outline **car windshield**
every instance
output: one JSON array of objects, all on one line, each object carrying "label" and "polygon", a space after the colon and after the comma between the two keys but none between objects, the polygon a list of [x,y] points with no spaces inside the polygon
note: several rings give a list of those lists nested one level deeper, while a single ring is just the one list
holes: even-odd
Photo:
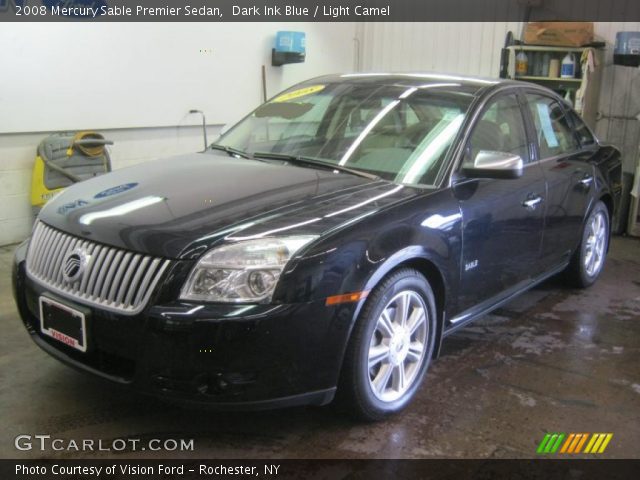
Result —
[{"label": "car windshield", "polygon": [[447,154],[460,127],[472,99],[471,95],[458,89],[456,83],[428,84],[421,86],[360,84],[354,83],[319,83],[296,86],[259,107],[220,138],[217,144],[246,152],[251,155],[263,153],[280,154],[313,159],[372,174],[393,182],[412,185],[437,185]]}]

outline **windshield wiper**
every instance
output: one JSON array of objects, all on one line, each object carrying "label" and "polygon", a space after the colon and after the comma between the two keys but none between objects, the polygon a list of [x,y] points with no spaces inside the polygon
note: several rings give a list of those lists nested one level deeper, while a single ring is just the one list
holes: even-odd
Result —
[{"label": "windshield wiper", "polygon": [[379,180],[378,176],[358,170],[353,169],[332,163],[309,157],[273,152],[254,152],[254,158],[259,158],[281,160],[299,164],[313,166],[330,170],[334,170],[359,176],[373,180]]},{"label": "windshield wiper", "polygon": [[243,158],[249,159],[253,158],[248,153],[238,149],[231,147],[223,145],[213,143],[208,146],[208,149],[215,150],[223,151],[232,156],[239,156]]}]

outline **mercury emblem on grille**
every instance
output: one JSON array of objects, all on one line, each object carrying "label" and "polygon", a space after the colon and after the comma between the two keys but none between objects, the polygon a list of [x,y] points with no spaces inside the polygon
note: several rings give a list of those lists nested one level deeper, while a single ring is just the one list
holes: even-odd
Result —
[{"label": "mercury emblem on grille", "polygon": [[88,259],[88,255],[84,249],[79,248],[68,253],[65,257],[62,263],[62,276],[67,283],[73,283],[80,280],[85,270]]}]

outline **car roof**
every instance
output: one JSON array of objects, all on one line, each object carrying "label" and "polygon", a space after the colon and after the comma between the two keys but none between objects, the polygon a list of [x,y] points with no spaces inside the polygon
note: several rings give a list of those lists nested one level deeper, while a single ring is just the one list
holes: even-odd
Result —
[{"label": "car roof", "polygon": [[303,83],[346,83],[376,85],[399,85],[409,87],[424,87],[430,85],[442,84],[446,83],[464,92],[477,96],[496,87],[506,85],[521,86],[530,85],[523,82],[486,77],[430,72],[412,72],[374,73],[358,73],[336,74],[321,76],[306,81]]}]

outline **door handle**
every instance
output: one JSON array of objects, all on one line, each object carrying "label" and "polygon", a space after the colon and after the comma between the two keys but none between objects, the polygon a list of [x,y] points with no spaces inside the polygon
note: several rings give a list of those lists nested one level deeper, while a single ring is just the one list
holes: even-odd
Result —
[{"label": "door handle", "polygon": [[581,185],[588,188],[590,186],[594,179],[594,177],[590,175],[585,175],[579,182]]},{"label": "door handle", "polygon": [[522,206],[531,211],[535,210],[538,204],[539,204],[543,201],[542,197],[537,195],[533,196],[530,195],[522,204]]}]

